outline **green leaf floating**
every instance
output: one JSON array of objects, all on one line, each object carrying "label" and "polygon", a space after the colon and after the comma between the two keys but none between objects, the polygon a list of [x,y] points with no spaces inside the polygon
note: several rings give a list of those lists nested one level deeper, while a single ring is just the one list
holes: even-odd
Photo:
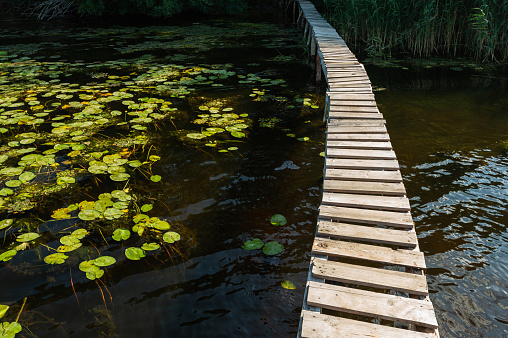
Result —
[{"label": "green leaf floating", "polygon": [[276,255],[280,253],[284,250],[284,246],[281,244],[275,241],[271,241],[266,244],[263,249],[263,253],[267,255]]},{"label": "green leaf floating", "polygon": [[152,210],[153,206],[152,204],[145,204],[141,207],[141,211],[145,212],[149,212],[148,211]]},{"label": "green leaf floating", "polygon": [[0,261],[2,261],[6,262],[13,258],[16,255],[17,251],[15,250],[9,250],[5,252],[4,251],[1,255],[0,253]]},{"label": "green leaf floating", "polygon": [[4,229],[8,227],[12,224],[14,220],[12,219],[5,219],[1,221],[0,222],[0,230]]},{"label": "green leaf floating", "polygon": [[173,243],[180,240],[180,236],[178,233],[170,231],[167,231],[163,236],[163,240],[168,243]]},{"label": "green leaf floating", "polygon": [[19,180],[23,182],[27,182],[35,178],[37,176],[32,172],[25,172],[20,175],[19,176]]},{"label": "green leaf floating", "polygon": [[154,175],[149,178],[154,182],[158,182],[161,181],[161,176],[159,175]]},{"label": "green leaf floating", "polygon": [[150,251],[158,250],[160,247],[161,246],[157,243],[144,243],[141,247],[143,250]]},{"label": "green leaf floating", "polygon": [[80,241],[78,237],[71,235],[67,235],[60,238],[60,243],[64,245],[69,245],[67,246],[73,245],[79,243],[80,243]]},{"label": "green leaf floating", "polygon": [[246,242],[242,247],[243,249],[250,250],[254,250],[262,248],[264,244],[260,239],[256,238],[254,239]]},{"label": "green leaf floating", "polygon": [[15,322],[3,322],[1,325],[0,329],[2,333],[1,337],[4,338],[14,338],[16,334],[20,332],[22,330],[22,326],[19,323]]},{"label": "green leaf floating", "polygon": [[295,289],[295,288],[294,284],[290,281],[286,281],[288,280],[281,282],[281,286],[286,289],[291,289],[289,290]]},{"label": "green leaf floating", "polygon": [[89,234],[89,232],[85,229],[78,229],[74,231],[73,231],[71,235],[72,236],[77,237],[75,238],[81,239],[85,237],[85,236]]},{"label": "green leaf floating", "polygon": [[91,280],[94,280],[100,278],[104,275],[104,270],[101,269],[97,267],[95,267],[96,269],[86,272],[86,277]]},{"label": "green leaf floating", "polygon": [[5,314],[9,308],[9,306],[7,305],[0,305],[0,318],[2,318]]},{"label": "green leaf floating", "polygon": [[94,265],[101,267],[104,267],[109,266],[115,263],[116,263],[116,259],[114,257],[108,256],[102,256],[94,260]]},{"label": "green leaf floating", "polygon": [[68,256],[62,253],[55,253],[50,255],[49,255],[44,258],[44,262],[48,264],[60,264],[64,263]]},{"label": "green leaf floating", "polygon": [[79,212],[78,216],[81,220],[88,221],[94,220],[100,217],[101,215],[101,213],[96,210],[92,209],[86,209]]},{"label": "green leaf floating", "polygon": [[119,228],[119,229],[114,230],[112,238],[116,241],[119,241],[126,240],[130,237],[131,233],[130,230],[123,228]]},{"label": "green leaf floating", "polygon": [[272,216],[270,221],[272,225],[278,226],[282,226],[286,224],[287,223],[287,219],[282,215],[280,214],[276,214]]},{"label": "green leaf floating", "polygon": [[21,242],[27,242],[32,241],[40,237],[40,235],[36,233],[30,232],[31,233],[26,233],[18,236],[16,239],[16,241]]},{"label": "green leaf floating", "polygon": [[146,254],[144,250],[140,248],[136,247],[130,247],[125,250],[125,255],[128,259],[133,260],[139,260],[144,257],[146,256]]}]

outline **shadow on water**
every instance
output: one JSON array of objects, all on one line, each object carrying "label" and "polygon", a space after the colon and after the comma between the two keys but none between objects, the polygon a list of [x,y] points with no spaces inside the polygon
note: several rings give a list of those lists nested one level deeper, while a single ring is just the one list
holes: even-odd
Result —
[{"label": "shadow on water", "polygon": [[368,72],[374,85],[386,89],[376,92],[376,99],[385,117],[393,145],[401,165],[421,248],[425,252],[428,267],[427,278],[443,337],[499,337],[508,335],[508,268],[505,262],[508,258],[508,209],[508,158],[501,143],[508,138],[508,75],[502,73],[486,76],[472,72],[455,72],[444,69],[436,69],[416,72],[368,67]]}]

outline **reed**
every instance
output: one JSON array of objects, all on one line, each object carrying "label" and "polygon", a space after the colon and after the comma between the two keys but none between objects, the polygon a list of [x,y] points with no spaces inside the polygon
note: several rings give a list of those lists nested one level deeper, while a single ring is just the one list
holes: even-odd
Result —
[{"label": "reed", "polygon": [[508,4],[506,0],[315,0],[317,7],[322,9],[323,16],[334,26],[349,45],[357,51],[376,56],[388,56],[394,53],[405,53],[415,57],[445,56],[453,58],[461,56],[469,56],[481,61],[508,61]]}]

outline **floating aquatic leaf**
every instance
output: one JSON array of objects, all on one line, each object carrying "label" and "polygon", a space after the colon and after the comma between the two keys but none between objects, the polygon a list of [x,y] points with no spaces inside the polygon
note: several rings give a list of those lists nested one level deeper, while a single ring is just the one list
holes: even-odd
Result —
[{"label": "floating aquatic leaf", "polygon": [[289,290],[295,289],[295,288],[294,284],[290,281],[286,281],[288,280],[281,282],[281,286],[286,289],[291,289]]},{"label": "floating aquatic leaf", "polygon": [[280,214],[276,214],[272,216],[270,220],[271,224],[277,226],[282,226],[286,224],[287,223],[287,219],[282,215]]},{"label": "floating aquatic leaf", "polygon": [[157,243],[144,243],[141,247],[143,250],[150,251],[158,250],[160,247],[161,246]]},{"label": "floating aquatic leaf", "polygon": [[245,242],[245,243],[242,247],[243,249],[250,250],[254,250],[262,248],[264,245],[264,243],[259,239],[257,238],[253,239],[253,240]]},{"label": "floating aquatic leaf", "polygon": [[71,184],[75,183],[75,178],[73,177],[62,176],[64,177],[59,177],[57,180],[57,184],[60,185],[64,185]]},{"label": "floating aquatic leaf", "polygon": [[149,218],[150,217],[144,214],[139,214],[133,217],[133,221],[136,223],[138,223],[142,221],[148,220]]},{"label": "floating aquatic leaf", "polygon": [[111,196],[121,201],[129,201],[133,198],[132,197],[122,190],[115,190],[111,192]]},{"label": "floating aquatic leaf", "polygon": [[1,221],[0,222],[0,230],[7,228],[12,225],[14,220],[12,219],[5,219]]},{"label": "floating aquatic leaf", "polygon": [[4,188],[0,190],[0,196],[6,196],[11,195],[15,192],[11,189],[9,188]]},{"label": "floating aquatic leaf", "polygon": [[153,175],[149,178],[154,182],[158,182],[161,181],[161,176],[159,175]]},{"label": "floating aquatic leaf", "polygon": [[107,219],[111,220],[113,219],[120,218],[123,214],[121,210],[114,208],[108,208],[104,213],[104,217]]},{"label": "floating aquatic leaf", "polygon": [[2,261],[6,262],[13,258],[16,255],[17,251],[15,250],[9,250],[5,252],[4,251],[1,255],[0,253],[0,261]]},{"label": "floating aquatic leaf", "polygon": [[79,242],[71,245],[63,245],[58,247],[57,250],[57,251],[61,253],[66,252],[70,252],[75,250],[81,247],[82,245],[83,244]]},{"label": "floating aquatic leaf", "polygon": [[139,167],[143,164],[138,160],[131,160],[133,161],[129,161],[127,162],[129,166],[136,168],[137,167]]},{"label": "floating aquatic leaf", "polygon": [[320,152],[319,156],[324,157],[326,156],[325,152]]},{"label": "floating aquatic leaf", "polygon": [[6,161],[9,157],[8,155],[2,154],[4,155],[0,155],[0,163],[2,163]]},{"label": "floating aquatic leaf", "polygon": [[191,138],[192,139],[202,139],[207,137],[208,136],[201,133],[190,133],[186,135],[188,136],[187,137]]},{"label": "floating aquatic leaf", "polygon": [[232,131],[231,134],[232,136],[237,138],[241,138],[245,137],[245,133],[237,131]]},{"label": "floating aquatic leaf", "polygon": [[32,241],[36,239],[41,236],[37,233],[31,232],[23,234],[17,236],[16,241],[21,242],[28,242]]},{"label": "floating aquatic leaf", "polygon": [[23,171],[24,169],[21,167],[7,167],[0,170],[0,174],[9,176],[20,175]]},{"label": "floating aquatic leaf", "polygon": [[71,216],[68,212],[70,211],[66,208],[62,208],[54,211],[51,217],[57,219],[67,219],[71,217]]},{"label": "floating aquatic leaf", "polygon": [[104,275],[104,270],[100,269],[101,268],[96,267],[96,269],[92,270],[86,272],[86,277],[91,280],[94,280],[100,278]]},{"label": "floating aquatic leaf", "polygon": [[301,141],[307,141],[311,139],[308,137],[301,137],[303,138],[299,138],[296,140]]},{"label": "floating aquatic leaf", "polygon": [[114,174],[110,175],[111,180],[119,182],[121,181],[125,181],[129,179],[130,177],[130,175],[126,173],[116,173],[118,174]]},{"label": "floating aquatic leaf", "polygon": [[76,236],[68,235],[66,235],[60,238],[60,243],[62,243],[64,245],[73,245],[81,242],[80,241]]},{"label": "floating aquatic leaf", "polygon": [[98,270],[98,267],[94,264],[94,260],[90,260],[88,261],[84,261],[79,264],[79,269],[84,272],[90,272],[88,271]]},{"label": "floating aquatic leaf", "polygon": [[175,232],[170,231],[163,234],[163,240],[168,243],[173,243],[180,240],[180,236],[179,234]]},{"label": "floating aquatic leaf", "polygon": [[19,187],[20,186],[22,182],[18,180],[11,180],[6,182],[5,181],[5,185],[8,187],[12,187],[11,188],[15,187]]},{"label": "floating aquatic leaf", "polygon": [[92,209],[86,209],[79,212],[78,216],[81,220],[88,221],[94,220],[100,217],[101,215],[101,213],[96,210]]},{"label": "floating aquatic leaf", "polygon": [[128,229],[123,228],[119,228],[114,231],[112,237],[115,241],[119,241],[126,240],[130,237],[131,233]]},{"label": "floating aquatic leaf", "polygon": [[93,264],[100,267],[104,267],[109,266],[115,263],[116,263],[116,259],[110,256],[102,256],[100,257],[95,259]]},{"label": "floating aquatic leaf", "polygon": [[146,212],[147,212],[153,209],[153,205],[151,204],[145,204],[141,207],[141,211]]},{"label": "floating aquatic leaf", "polygon": [[284,246],[281,244],[275,241],[271,241],[266,244],[263,249],[263,253],[267,255],[276,255],[280,253],[284,250]]},{"label": "floating aquatic leaf", "polygon": [[7,305],[0,305],[0,318],[2,318],[6,313],[9,308],[9,306]]},{"label": "floating aquatic leaf", "polygon": [[113,208],[120,209],[120,210],[122,209],[126,209],[128,208],[130,203],[128,202],[121,201],[113,203]]},{"label": "floating aquatic leaf", "polygon": [[146,254],[144,250],[140,248],[136,247],[130,247],[125,250],[125,255],[128,259],[133,260],[139,260],[144,257],[146,256]]},{"label": "floating aquatic leaf", "polygon": [[25,172],[20,175],[19,176],[19,180],[23,182],[27,182],[35,178],[37,176],[32,172]]},{"label": "floating aquatic leaf", "polygon": [[0,329],[2,333],[1,337],[4,338],[14,338],[16,334],[20,332],[22,330],[22,326],[19,323],[15,322],[3,322],[1,325]]},{"label": "floating aquatic leaf", "polygon": [[55,253],[50,255],[49,255],[44,258],[44,262],[48,264],[60,264],[64,263],[68,256],[62,253]]},{"label": "floating aquatic leaf", "polygon": [[78,230],[73,231],[71,235],[72,236],[77,237],[75,238],[81,239],[85,237],[85,236],[89,234],[89,233],[90,232],[85,229],[76,229]]}]

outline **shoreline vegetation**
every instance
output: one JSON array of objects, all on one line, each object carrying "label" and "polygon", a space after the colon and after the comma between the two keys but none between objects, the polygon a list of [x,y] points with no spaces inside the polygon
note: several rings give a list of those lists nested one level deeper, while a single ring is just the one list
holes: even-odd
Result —
[{"label": "shoreline vegetation", "polygon": [[468,57],[480,62],[508,62],[508,6],[506,0],[355,0],[313,0],[313,2],[328,22],[337,29],[348,45],[357,52],[373,57],[383,58],[406,56],[417,58],[426,58],[438,56],[451,58]]}]

